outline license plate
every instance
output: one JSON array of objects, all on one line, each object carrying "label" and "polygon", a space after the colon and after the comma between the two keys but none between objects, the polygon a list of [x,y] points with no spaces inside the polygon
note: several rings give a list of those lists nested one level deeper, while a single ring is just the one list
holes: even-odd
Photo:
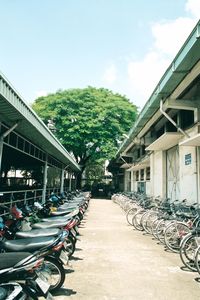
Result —
[{"label": "license plate", "polygon": [[68,263],[68,259],[69,259],[66,251],[62,250],[60,254],[60,257],[59,257],[64,264],[65,265],[69,264]]},{"label": "license plate", "polygon": [[46,294],[49,289],[50,285],[47,281],[46,272],[45,275],[42,274],[42,270],[41,272],[37,272],[37,276],[38,276],[36,280],[35,281],[38,285],[44,294]]},{"label": "license plate", "polygon": [[70,230],[74,237],[76,237],[76,232],[72,227],[71,230]]}]

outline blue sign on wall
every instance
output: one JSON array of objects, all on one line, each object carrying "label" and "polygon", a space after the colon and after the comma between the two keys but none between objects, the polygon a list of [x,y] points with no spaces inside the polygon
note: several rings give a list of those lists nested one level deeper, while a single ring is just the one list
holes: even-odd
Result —
[{"label": "blue sign on wall", "polygon": [[185,165],[190,165],[192,160],[191,157],[191,153],[187,154],[185,156]]}]

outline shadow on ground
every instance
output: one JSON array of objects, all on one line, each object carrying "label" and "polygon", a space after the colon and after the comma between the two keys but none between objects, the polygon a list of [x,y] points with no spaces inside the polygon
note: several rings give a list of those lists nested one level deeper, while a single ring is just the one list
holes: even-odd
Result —
[{"label": "shadow on ground", "polygon": [[73,269],[65,269],[65,273],[68,274],[75,272]]},{"label": "shadow on ground", "polygon": [[81,258],[77,257],[73,256],[72,255],[71,260],[78,261],[83,260],[83,258]]},{"label": "shadow on ground", "polygon": [[185,272],[191,272],[192,273],[196,271],[191,270],[185,266],[182,266],[179,268]]},{"label": "shadow on ground", "polygon": [[77,292],[72,289],[70,289],[60,288],[59,291],[58,291],[54,293],[52,293],[54,297],[55,296],[68,296],[77,294]]}]

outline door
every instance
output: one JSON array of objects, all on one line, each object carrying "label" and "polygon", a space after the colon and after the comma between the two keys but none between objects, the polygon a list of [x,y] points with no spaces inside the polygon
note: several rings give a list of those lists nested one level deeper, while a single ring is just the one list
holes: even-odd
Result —
[{"label": "door", "polygon": [[167,167],[166,165],[167,175],[166,181],[167,185],[167,197],[171,199],[171,201],[173,201],[179,199],[180,191],[179,172],[179,150],[178,146],[177,146],[167,150],[166,155],[166,159]]}]

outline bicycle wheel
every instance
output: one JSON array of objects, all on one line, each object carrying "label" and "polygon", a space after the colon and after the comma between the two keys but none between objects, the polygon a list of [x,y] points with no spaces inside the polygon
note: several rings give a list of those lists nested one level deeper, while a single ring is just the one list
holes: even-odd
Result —
[{"label": "bicycle wheel", "polygon": [[200,245],[199,245],[196,250],[195,253],[194,260],[195,258],[195,266],[198,273],[200,274]]},{"label": "bicycle wheel", "polygon": [[198,237],[192,233],[188,233],[183,239],[180,246],[180,257],[183,264],[189,269],[193,271],[195,271],[197,270],[195,262],[195,256],[196,250],[198,247],[198,242],[197,237],[199,240],[199,237]]},{"label": "bicycle wheel", "polygon": [[143,215],[145,212],[144,210],[141,210],[139,211],[133,216],[132,223],[135,228],[136,229],[140,231],[143,231],[143,228],[140,222],[141,222],[141,219]]},{"label": "bicycle wheel", "polygon": [[190,230],[187,224],[179,221],[177,221],[169,224],[166,228],[164,234],[164,241],[167,248],[173,252],[178,253],[180,249],[180,244],[181,240],[186,234],[190,232]]},{"label": "bicycle wheel", "polygon": [[151,227],[151,232],[153,236],[157,239],[158,239],[157,235],[156,234],[156,229],[158,225],[159,221],[160,223],[160,218],[154,218],[156,219],[152,222]]},{"label": "bicycle wheel", "polygon": [[153,213],[153,211],[149,213],[146,219],[146,221],[143,226],[145,231],[150,234],[152,234],[152,224],[153,224],[156,219],[157,221],[157,214],[158,216],[157,212],[154,211]]},{"label": "bicycle wheel", "polygon": [[163,244],[164,244],[164,233],[166,226],[166,220],[162,219],[157,223],[156,230],[156,231],[155,235],[158,240]]},{"label": "bicycle wheel", "polygon": [[133,207],[129,209],[126,214],[126,219],[129,225],[133,226],[132,221],[133,217],[137,211],[139,209],[137,207]]},{"label": "bicycle wheel", "polygon": [[146,233],[149,233],[147,229],[146,222],[147,224],[147,220],[150,214],[150,211],[145,211],[147,212],[144,212],[141,218],[140,223],[143,229]]}]

